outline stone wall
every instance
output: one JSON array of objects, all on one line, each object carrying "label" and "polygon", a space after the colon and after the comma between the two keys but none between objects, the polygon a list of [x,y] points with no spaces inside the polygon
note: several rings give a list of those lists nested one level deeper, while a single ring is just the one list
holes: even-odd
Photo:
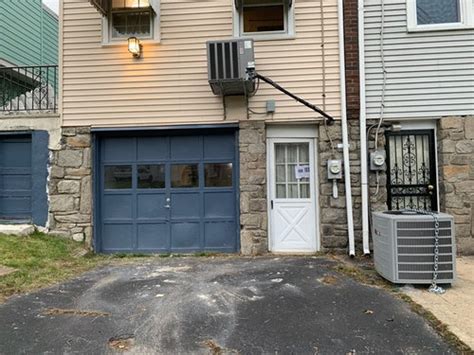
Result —
[{"label": "stone wall", "polygon": [[439,162],[440,174],[440,199],[441,211],[454,215],[458,252],[461,254],[474,254],[474,116],[466,117],[446,117],[439,120],[438,129]]},{"label": "stone wall", "polygon": [[240,167],[240,213],[241,235],[241,253],[245,255],[255,255],[267,252],[268,248],[268,242],[266,184],[266,133],[264,121],[241,121],[239,135]]},{"label": "stone wall", "polygon": [[85,241],[88,246],[92,246],[92,197],[91,174],[91,138],[90,129],[86,127],[70,128],[63,128],[61,143],[61,149],[52,152],[49,188],[49,226],[51,234],[70,237],[78,241]]},{"label": "stone wall", "polygon": [[[334,142],[335,148],[335,155],[332,154],[329,141],[323,125],[320,126],[319,138],[319,164],[321,235],[321,243],[322,249],[336,249],[347,250],[348,244],[348,232],[344,177],[338,181],[338,187],[339,197],[336,199],[332,197],[332,182],[327,179],[327,160],[332,158],[343,159],[342,150],[337,148],[337,144],[341,143],[341,126],[339,121],[327,128]],[[360,147],[360,132],[358,120],[348,120],[348,126],[350,146],[349,150],[351,177],[352,201],[352,207],[354,226],[354,233],[356,250],[362,252],[362,227],[361,170]],[[385,210],[387,197],[386,188],[386,175],[383,171],[379,175],[379,186],[377,190],[377,178],[375,173],[369,172],[369,189],[370,203],[373,210]],[[374,146],[375,133],[372,129],[368,145],[369,150],[373,150]],[[384,131],[382,128],[379,134],[379,147],[384,147]],[[377,122],[368,120],[368,127]]]},{"label": "stone wall", "polygon": [[327,163],[328,159],[343,159],[342,154],[342,150],[337,149],[337,144],[341,142],[341,127],[339,122],[334,123],[336,124],[327,127],[329,135],[332,137],[335,148],[335,152],[333,155],[328,135],[323,125],[319,125],[319,154],[318,158],[319,166],[318,170],[319,176],[319,190],[320,194],[319,199],[320,223],[321,245],[321,250],[330,249],[346,249],[348,244],[347,231],[347,220],[345,194],[344,178],[338,180],[338,187],[339,197],[336,199],[332,197],[332,192],[333,186],[332,181],[328,180]]}]

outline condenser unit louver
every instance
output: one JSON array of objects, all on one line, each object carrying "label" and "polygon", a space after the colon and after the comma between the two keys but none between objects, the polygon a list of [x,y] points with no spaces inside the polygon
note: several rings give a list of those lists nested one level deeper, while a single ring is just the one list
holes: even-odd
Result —
[{"label": "condenser unit louver", "polygon": [[214,94],[222,96],[235,95],[246,95],[252,93],[255,89],[254,81],[247,74],[247,67],[255,67],[254,58],[254,47],[253,40],[249,39],[243,40],[213,41],[207,42],[208,70],[208,75],[209,83]]},{"label": "condenser unit louver", "polygon": [[[434,218],[430,215],[393,211],[372,213],[373,223],[372,230],[375,268],[381,276],[394,283],[425,284],[431,283],[433,279],[435,242],[434,233],[435,227]],[[451,284],[456,278],[455,262],[456,251],[455,246],[454,222],[452,216],[442,213],[437,214],[439,223],[439,247],[438,284]]]}]

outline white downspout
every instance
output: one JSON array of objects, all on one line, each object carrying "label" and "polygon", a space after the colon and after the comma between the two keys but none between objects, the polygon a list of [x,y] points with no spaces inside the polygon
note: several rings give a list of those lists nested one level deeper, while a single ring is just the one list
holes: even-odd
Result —
[{"label": "white downspout", "polygon": [[340,75],[341,114],[341,123],[343,147],[344,169],[346,203],[348,231],[349,251],[349,256],[355,256],[354,224],[353,218],[352,203],[351,174],[350,169],[349,146],[348,129],[347,122],[346,99],[345,60],[344,35],[344,25],[343,4],[343,0],[338,0],[338,11],[339,53]]},{"label": "white downspout", "polygon": [[359,58],[359,71],[360,93],[360,148],[361,170],[361,187],[362,209],[362,229],[363,249],[364,255],[370,254],[369,239],[369,211],[368,188],[367,138],[366,123],[366,113],[365,68],[365,62],[364,9],[364,0],[358,0],[358,36]]}]

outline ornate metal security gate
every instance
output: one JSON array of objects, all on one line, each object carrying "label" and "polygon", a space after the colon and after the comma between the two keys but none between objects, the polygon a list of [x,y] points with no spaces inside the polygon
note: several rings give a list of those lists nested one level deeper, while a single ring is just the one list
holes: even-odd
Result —
[{"label": "ornate metal security gate", "polygon": [[387,201],[389,210],[414,209],[422,209],[428,211],[437,211],[437,176],[435,158],[435,151],[434,130],[409,130],[411,131],[390,132],[386,132],[387,166]]}]

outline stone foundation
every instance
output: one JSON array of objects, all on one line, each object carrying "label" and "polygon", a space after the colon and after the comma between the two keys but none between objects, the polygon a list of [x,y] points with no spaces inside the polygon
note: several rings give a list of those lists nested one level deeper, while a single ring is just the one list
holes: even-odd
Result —
[{"label": "stone foundation", "polygon": [[459,254],[474,254],[474,116],[466,117],[446,117],[439,120],[438,127],[438,142],[439,156],[440,200],[441,210],[454,216],[455,224],[455,229]]},{"label": "stone foundation", "polygon": [[240,213],[241,235],[241,253],[245,255],[257,255],[267,252],[268,248],[267,206],[266,167],[266,136],[265,123],[262,121],[241,121],[239,134],[240,178]]},{"label": "stone foundation", "polygon": [[85,241],[88,246],[92,246],[92,197],[91,174],[91,138],[90,129],[85,127],[72,128],[68,127],[63,129],[60,149],[52,152],[49,188],[49,221],[50,233],[61,236],[70,237],[77,241]]}]

